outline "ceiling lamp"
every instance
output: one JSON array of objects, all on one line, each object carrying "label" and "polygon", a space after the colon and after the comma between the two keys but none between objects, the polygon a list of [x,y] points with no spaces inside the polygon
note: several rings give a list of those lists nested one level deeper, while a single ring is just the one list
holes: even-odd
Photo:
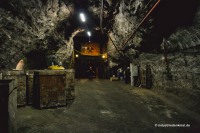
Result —
[{"label": "ceiling lamp", "polygon": [[91,32],[89,31],[87,31],[87,35],[89,36],[89,41],[90,43]]},{"label": "ceiling lamp", "polygon": [[85,15],[82,13],[80,13],[80,17],[82,22],[85,22],[86,20]]},{"label": "ceiling lamp", "polygon": [[87,35],[90,37],[91,36],[91,32],[89,31],[87,31]]}]

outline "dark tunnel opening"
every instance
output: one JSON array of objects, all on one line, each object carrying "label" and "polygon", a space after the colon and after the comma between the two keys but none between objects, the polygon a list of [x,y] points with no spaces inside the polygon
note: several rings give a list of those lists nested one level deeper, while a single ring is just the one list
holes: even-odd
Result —
[{"label": "dark tunnel opening", "polygon": [[43,69],[47,68],[46,53],[46,51],[32,50],[34,51],[31,51],[25,55],[27,60],[26,63],[27,70],[28,69],[34,69],[32,70],[39,69]]},{"label": "dark tunnel opening", "polygon": [[94,78],[107,78],[108,74],[107,76],[108,71],[107,69],[108,65],[107,61],[107,57],[105,57],[107,52],[107,45],[108,37],[104,34],[103,34],[99,31],[92,31],[91,34],[92,34],[90,38],[87,36],[86,32],[82,32],[78,34],[74,37],[74,53],[75,61],[74,66],[76,73],[76,78],[88,78],[88,71],[91,66],[93,68],[94,74],[93,73]]}]

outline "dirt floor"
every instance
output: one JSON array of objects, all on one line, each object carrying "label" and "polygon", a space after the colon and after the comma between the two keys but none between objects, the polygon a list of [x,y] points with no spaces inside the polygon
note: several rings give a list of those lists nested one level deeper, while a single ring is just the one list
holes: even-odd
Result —
[{"label": "dirt floor", "polygon": [[135,88],[123,83],[122,81],[96,80],[81,79],[76,81],[76,85],[75,89],[76,93],[76,98],[66,107],[54,109],[46,109],[40,110],[27,106],[22,108],[18,108],[17,115],[17,132],[20,133],[200,133],[200,114],[186,107],[184,103],[175,96],[163,94],[158,92],[142,88]]}]

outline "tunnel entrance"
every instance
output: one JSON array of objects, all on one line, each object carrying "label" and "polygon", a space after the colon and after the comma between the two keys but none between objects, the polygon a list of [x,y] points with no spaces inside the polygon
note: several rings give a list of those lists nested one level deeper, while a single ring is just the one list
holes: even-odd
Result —
[{"label": "tunnel entrance", "polygon": [[91,68],[93,72],[92,77],[93,78],[107,78],[107,67],[106,63],[107,64],[105,60],[100,57],[81,56],[81,57],[76,58],[75,63],[76,78],[88,78],[90,76],[89,73],[89,69]]},{"label": "tunnel entrance", "polygon": [[89,38],[85,32],[82,32],[78,34],[74,37],[74,68],[76,73],[75,76],[77,78],[88,78],[91,73],[90,74],[90,69],[92,69],[92,77],[95,78],[107,78],[108,72],[107,53],[107,46],[108,38],[105,34],[104,36],[100,31],[95,31],[90,34],[92,34]]},{"label": "tunnel entrance", "polygon": [[27,66],[26,64],[27,69],[43,69],[47,68],[46,55],[45,56],[46,51],[33,50],[33,51],[28,52],[30,53],[25,54],[26,59],[28,60],[26,62]]}]

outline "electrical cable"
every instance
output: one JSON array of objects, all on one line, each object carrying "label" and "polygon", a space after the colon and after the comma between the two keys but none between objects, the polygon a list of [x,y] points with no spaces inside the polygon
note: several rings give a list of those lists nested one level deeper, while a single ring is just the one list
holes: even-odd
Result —
[{"label": "electrical cable", "polygon": [[158,0],[156,3],[147,14],[142,20],[139,24],[134,31],[128,38],[121,46],[121,49],[123,49],[127,43],[135,34],[139,28],[143,23],[146,19],[152,12],[157,6],[160,2],[162,0]]},{"label": "electrical cable", "polygon": [[129,60],[128,62],[127,58],[124,57],[124,56],[117,47],[112,39],[108,33],[107,35],[111,41],[117,51],[120,55],[121,57],[122,55],[122,59],[127,63],[129,63]]}]

